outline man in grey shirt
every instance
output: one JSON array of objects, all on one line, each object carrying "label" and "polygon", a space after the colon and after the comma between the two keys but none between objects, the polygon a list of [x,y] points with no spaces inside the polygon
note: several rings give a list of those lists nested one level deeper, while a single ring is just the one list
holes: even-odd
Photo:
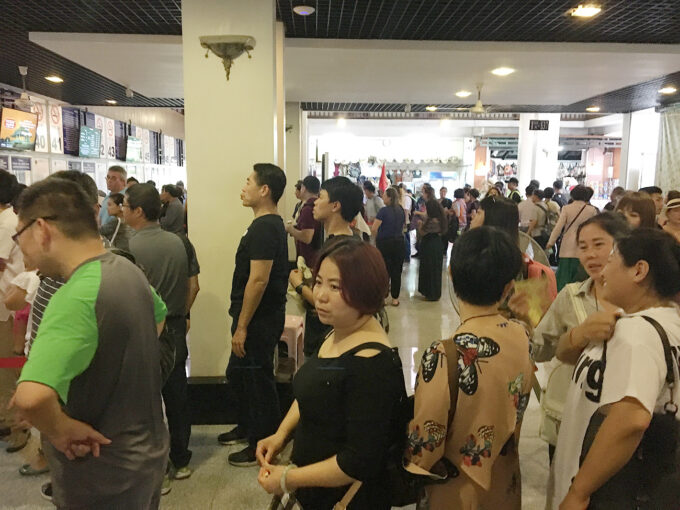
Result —
[{"label": "man in grey shirt", "polygon": [[159,200],[165,205],[165,214],[160,217],[160,227],[164,230],[178,234],[184,234],[184,207],[179,197],[183,195],[181,190],[177,187],[171,184],[163,185]]},{"label": "man in grey shirt", "polygon": [[130,251],[145,272],[149,281],[163,299],[167,306],[166,328],[163,333],[175,348],[175,362],[174,367],[163,387],[162,393],[165,404],[171,442],[170,447],[170,459],[174,468],[174,479],[188,478],[191,474],[188,464],[191,458],[191,452],[188,448],[191,431],[191,426],[188,408],[187,381],[185,368],[188,351],[186,343],[186,323],[188,280],[188,262],[185,247],[178,235],[162,230],[158,222],[161,206],[160,198],[156,189],[150,184],[138,184],[127,190],[123,208],[125,222],[138,232],[130,241]]},{"label": "man in grey shirt", "polygon": [[363,185],[364,193],[366,198],[365,209],[368,225],[371,225],[374,221],[379,210],[384,207],[384,202],[380,197],[376,195],[376,190],[374,184],[370,181],[366,180]]}]

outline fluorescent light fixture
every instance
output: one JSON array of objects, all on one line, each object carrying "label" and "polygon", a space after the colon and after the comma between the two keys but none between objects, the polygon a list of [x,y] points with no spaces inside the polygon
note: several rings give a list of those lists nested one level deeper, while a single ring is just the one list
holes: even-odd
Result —
[{"label": "fluorescent light fixture", "polygon": [[500,67],[491,71],[492,74],[499,76],[507,76],[515,72],[515,69],[507,67]]},{"label": "fluorescent light fixture", "polygon": [[343,128],[346,126],[346,119],[343,117],[338,117],[337,122],[337,126]]},{"label": "fluorescent light fixture", "polygon": [[438,110],[437,106],[433,105],[430,105],[426,107],[426,110],[430,112],[434,112]]},{"label": "fluorescent light fixture", "polygon": [[106,102],[109,104],[113,105],[117,104],[117,101],[113,99],[106,99]]},{"label": "fluorescent light fixture", "polygon": [[591,112],[598,112],[600,111],[600,107],[596,106],[591,106],[586,108],[586,111]]},{"label": "fluorescent light fixture", "polygon": [[465,90],[461,90],[457,92],[454,94],[458,97],[463,98],[469,97],[472,93],[469,91]]},{"label": "fluorescent light fixture", "polygon": [[601,12],[601,6],[594,4],[583,4],[585,5],[580,5],[570,11],[571,16],[577,17],[581,17],[585,18],[594,16]]},{"label": "fluorescent light fixture", "polygon": [[299,5],[295,7],[294,6],[293,11],[297,14],[303,16],[308,16],[314,13],[315,12],[315,8],[311,6],[305,5]]},{"label": "fluorescent light fixture", "polygon": [[51,76],[46,76],[45,79],[53,83],[61,83],[64,81],[61,77],[54,75],[49,75]]},{"label": "fluorescent light fixture", "polygon": [[659,93],[664,94],[672,94],[677,92],[677,90],[675,87],[671,86],[667,86],[662,88],[659,90]]}]

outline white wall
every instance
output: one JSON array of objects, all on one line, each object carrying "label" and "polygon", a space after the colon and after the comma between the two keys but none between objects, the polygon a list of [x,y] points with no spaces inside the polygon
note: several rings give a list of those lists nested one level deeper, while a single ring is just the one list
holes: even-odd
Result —
[{"label": "white wall", "polygon": [[628,156],[628,175],[626,188],[636,190],[640,187],[655,185],[656,166],[660,121],[660,115],[652,108],[631,113],[630,142]]}]

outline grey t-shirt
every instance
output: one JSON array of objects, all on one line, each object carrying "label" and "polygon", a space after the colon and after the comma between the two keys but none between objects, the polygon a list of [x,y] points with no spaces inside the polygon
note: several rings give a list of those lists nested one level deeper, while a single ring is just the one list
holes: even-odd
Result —
[{"label": "grey t-shirt", "polygon": [[169,317],[184,316],[186,312],[188,269],[187,253],[184,244],[178,235],[163,230],[156,224],[139,230],[130,240],[129,244],[130,250],[136,261],[144,270],[149,281],[166,304]]},{"label": "grey t-shirt", "polygon": [[163,230],[164,230],[178,234],[184,233],[184,208],[182,203],[177,199],[173,199],[168,203],[165,215],[160,220],[160,224]]}]

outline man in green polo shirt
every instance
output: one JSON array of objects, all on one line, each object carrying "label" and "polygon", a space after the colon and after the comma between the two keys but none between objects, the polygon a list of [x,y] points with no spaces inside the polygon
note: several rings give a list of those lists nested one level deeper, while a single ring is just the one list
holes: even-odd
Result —
[{"label": "man in green polo shirt", "polygon": [[163,421],[158,333],[164,322],[167,308],[149,285],[142,271],[126,259],[106,251],[102,246],[91,204],[80,186],[64,179],[49,178],[28,188],[20,198],[17,231],[14,237],[28,262],[47,276],[63,278],[67,281],[54,295],[47,306],[27,363],[23,369],[13,401],[21,416],[41,432],[51,472],[54,503],[60,508],[124,508],[149,509],[158,507],[168,451],[168,431]]}]

